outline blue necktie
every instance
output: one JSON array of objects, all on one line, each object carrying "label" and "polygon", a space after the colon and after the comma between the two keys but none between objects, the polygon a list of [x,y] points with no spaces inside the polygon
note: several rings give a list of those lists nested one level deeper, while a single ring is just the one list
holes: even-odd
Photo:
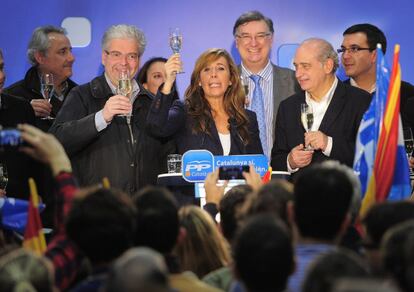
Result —
[{"label": "blue necktie", "polygon": [[268,156],[267,143],[267,133],[266,128],[264,108],[263,93],[262,89],[259,82],[261,78],[259,75],[250,75],[250,78],[254,81],[255,87],[253,93],[253,97],[251,103],[251,110],[255,112],[257,116],[257,118],[260,134],[260,139],[262,144],[263,150],[265,155]]}]

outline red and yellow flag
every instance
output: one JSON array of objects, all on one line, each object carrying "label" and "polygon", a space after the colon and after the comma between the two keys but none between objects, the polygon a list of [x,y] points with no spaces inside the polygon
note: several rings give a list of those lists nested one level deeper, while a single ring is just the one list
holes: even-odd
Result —
[{"label": "red and yellow flag", "polygon": [[23,247],[34,252],[39,255],[43,254],[46,250],[46,243],[44,235],[42,228],[42,224],[39,212],[39,198],[35,182],[31,177],[29,180],[30,194],[30,198],[26,228],[24,236]]}]

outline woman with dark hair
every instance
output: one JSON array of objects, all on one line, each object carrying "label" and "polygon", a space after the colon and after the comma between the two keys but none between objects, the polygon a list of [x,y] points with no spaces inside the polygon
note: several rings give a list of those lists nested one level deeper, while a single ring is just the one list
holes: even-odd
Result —
[{"label": "woman with dark hair", "polygon": [[167,62],[165,67],[167,74],[165,82],[160,88],[160,92],[154,100],[147,120],[149,128],[154,135],[167,136],[174,134],[178,150],[181,154],[192,149],[207,149],[215,155],[262,154],[263,150],[260,142],[258,126],[255,113],[244,108],[245,96],[240,80],[238,70],[229,53],[222,49],[209,49],[198,58],[191,76],[191,83],[185,93],[185,100],[184,104],[174,99],[176,93],[172,88],[176,75],[182,65],[178,54],[173,55]]},{"label": "woman with dark hair", "polygon": [[[154,96],[156,95],[159,87],[164,82],[166,77],[165,64],[167,61],[167,59],[163,57],[153,57],[145,62],[138,74],[136,78],[137,82],[143,85],[146,90]],[[173,87],[176,88],[176,85],[174,81]]]}]

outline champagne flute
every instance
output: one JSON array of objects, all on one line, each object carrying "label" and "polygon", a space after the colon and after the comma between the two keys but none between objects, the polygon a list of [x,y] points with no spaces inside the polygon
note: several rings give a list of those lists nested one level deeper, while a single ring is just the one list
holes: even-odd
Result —
[{"label": "champagne flute", "polygon": [[[182,48],[182,41],[183,39],[182,34],[179,28],[171,28],[169,34],[169,43],[172,50],[174,54],[179,54]],[[185,72],[181,70],[176,72],[178,74],[184,73]]]},{"label": "champagne flute", "polygon": [[[46,73],[41,76],[41,91],[43,98],[47,100],[50,104],[50,102],[54,89],[54,81],[53,74],[50,73]],[[54,118],[49,115],[50,116],[44,117],[41,119],[48,120],[53,120]]]},{"label": "champagne flute", "polygon": [[[306,132],[312,131],[311,130],[314,119],[313,114],[313,110],[311,106],[306,103],[302,103],[301,106],[301,121],[304,128]],[[308,144],[305,148],[305,150],[313,150],[311,146],[309,145]]]},{"label": "champagne flute", "polygon": [[[403,132],[405,148],[407,156],[407,158],[409,161],[412,156],[414,148],[414,143],[413,134],[411,128],[403,128]],[[411,168],[410,169],[410,175],[414,173],[413,172]]]},{"label": "champagne flute", "polygon": [[0,189],[4,190],[5,192],[8,181],[8,173],[7,168],[5,163],[0,163]]},{"label": "champagne flute", "polygon": [[[126,97],[131,98],[132,89],[132,85],[130,77],[129,71],[125,69],[121,70],[120,70],[119,74],[117,90],[117,93]],[[132,115],[132,112],[125,114],[120,114],[120,116],[129,117],[129,119]]]}]

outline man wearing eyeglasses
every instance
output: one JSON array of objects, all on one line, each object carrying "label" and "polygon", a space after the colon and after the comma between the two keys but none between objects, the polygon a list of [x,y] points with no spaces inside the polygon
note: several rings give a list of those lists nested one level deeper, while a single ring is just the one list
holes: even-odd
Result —
[{"label": "man wearing eyeglasses", "polygon": [[[372,94],[376,91],[376,62],[377,56],[376,47],[378,43],[381,44],[382,51],[385,55],[387,47],[387,41],[383,32],[377,27],[371,24],[365,23],[354,25],[346,29],[343,34],[343,39],[341,47],[337,52],[341,54],[341,61],[347,76],[351,78],[344,82],[365,90]],[[402,121],[405,126],[414,128],[414,124],[409,124],[410,117],[414,116],[414,108],[407,106],[408,97],[414,97],[414,86],[407,82],[401,81],[400,105]]]},{"label": "man wearing eyeglasses", "polygon": [[[257,11],[250,11],[243,14],[237,19],[233,28],[233,34],[235,38],[235,43],[241,57],[240,73],[243,78],[248,81],[248,103],[247,108],[256,112],[259,126],[261,140],[265,155],[269,158],[272,149],[274,138],[274,127],[276,119],[276,115],[280,102],[296,92],[300,90],[292,70],[274,65],[270,60],[270,55],[274,37],[273,21]],[[259,95],[262,99],[263,103],[256,106],[255,97],[257,100]]]},{"label": "man wearing eyeglasses", "polygon": [[[164,141],[147,134],[145,127],[145,122],[152,100],[134,79],[139,67],[141,57],[146,47],[146,40],[143,32],[134,26],[130,25],[113,25],[105,32],[102,41],[102,63],[105,69],[103,75],[97,77],[88,83],[74,88],[69,95],[50,131],[56,136],[65,148],[71,160],[74,172],[82,186],[101,183],[104,177],[108,178],[111,186],[122,190],[131,195],[144,185],[156,183],[157,175],[166,169],[166,158],[161,155]],[[119,94],[121,88],[118,89],[121,73],[129,76],[131,90],[126,96]]]}]

